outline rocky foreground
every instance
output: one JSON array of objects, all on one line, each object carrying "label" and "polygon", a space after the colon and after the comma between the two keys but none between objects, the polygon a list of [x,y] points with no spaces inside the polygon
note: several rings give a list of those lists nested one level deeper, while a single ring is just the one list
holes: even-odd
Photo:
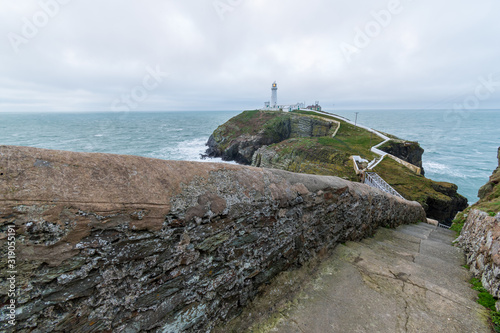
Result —
[{"label": "rocky foreground", "polygon": [[392,227],[426,220],[424,210],[418,203],[400,199],[362,184],[337,178],[233,165],[156,160],[133,156],[65,152],[23,147],[0,146],[0,271],[4,274],[0,282],[0,300],[2,305],[0,330],[4,332],[193,332],[208,331],[234,317],[280,272],[293,270],[328,252],[341,243],[373,235],[378,227]]},{"label": "rocky foreground", "polygon": [[[456,233],[426,224],[400,226],[395,229],[380,229],[374,237],[360,242],[348,242],[335,248],[332,256],[324,260],[317,271],[304,284],[296,297],[283,296],[291,287],[289,281],[294,277],[283,278],[272,285],[269,292],[261,297],[235,321],[217,332],[260,332],[294,333],[309,332],[403,332],[408,333],[425,332],[492,333],[487,310],[476,302],[477,291],[472,290],[468,281],[473,275],[463,266],[465,262],[463,251],[452,245]],[[273,293],[276,288],[282,293]]]}]

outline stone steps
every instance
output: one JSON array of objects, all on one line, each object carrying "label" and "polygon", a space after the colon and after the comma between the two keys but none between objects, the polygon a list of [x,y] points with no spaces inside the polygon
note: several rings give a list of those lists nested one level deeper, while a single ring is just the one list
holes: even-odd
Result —
[{"label": "stone steps", "polygon": [[478,293],[471,289],[468,281],[471,276],[467,269],[461,267],[465,262],[465,257],[461,250],[451,245],[455,237],[454,232],[426,224],[400,226],[396,229],[381,228],[374,237],[360,242],[348,242],[337,247],[331,258],[327,259],[321,266],[319,275],[305,287],[303,291],[287,310],[281,311],[281,319],[266,328],[263,332],[448,332],[491,332],[485,309],[475,302]]}]

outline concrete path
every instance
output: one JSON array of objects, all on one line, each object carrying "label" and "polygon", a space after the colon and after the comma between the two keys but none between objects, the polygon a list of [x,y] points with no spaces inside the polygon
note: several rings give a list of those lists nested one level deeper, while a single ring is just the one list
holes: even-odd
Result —
[{"label": "concrete path", "polygon": [[350,332],[491,332],[485,309],[475,302],[477,293],[469,286],[470,272],[461,266],[465,264],[464,255],[459,248],[451,246],[455,233],[426,224],[401,226],[395,230],[381,228],[374,237],[360,243],[350,242],[338,246],[331,257],[322,264],[319,276],[309,284],[288,309],[281,312],[280,320],[265,332],[307,333]]}]

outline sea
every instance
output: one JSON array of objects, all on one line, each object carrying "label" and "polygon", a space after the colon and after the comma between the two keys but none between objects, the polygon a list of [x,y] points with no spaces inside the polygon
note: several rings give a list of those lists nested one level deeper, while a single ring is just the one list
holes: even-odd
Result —
[{"label": "sea", "polygon": [[[53,112],[39,113],[0,113],[0,145],[13,145],[83,152],[94,152],[135,155],[168,160],[184,160],[204,162],[223,162],[219,159],[202,159],[208,138],[215,129],[242,111],[181,111],[177,112],[105,112],[57,113]],[[418,141],[424,149],[423,162],[426,177],[439,181],[451,182],[458,185],[460,193],[468,198],[470,204],[477,202],[477,190],[487,182],[490,175],[497,166],[497,150],[500,145],[500,110],[483,110],[461,111],[439,110],[339,110],[325,110],[337,114],[380,131],[395,135],[406,140]]]}]

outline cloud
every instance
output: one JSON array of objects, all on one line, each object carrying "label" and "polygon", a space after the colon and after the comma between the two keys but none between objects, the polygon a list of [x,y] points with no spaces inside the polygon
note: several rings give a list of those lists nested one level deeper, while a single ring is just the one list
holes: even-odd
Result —
[{"label": "cloud", "polygon": [[[147,91],[147,98],[138,103],[134,110],[215,110],[257,108],[270,98],[270,84],[275,80],[279,81],[279,102],[319,101],[329,109],[334,104],[339,108],[404,108],[451,107],[454,102],[472,93],[480,77],[500,72],[498,61],[500,46],[496,41],[500,23],[496,18],[500,5],[496,0],[486,0],[476,3],[445,0],[439,2],[402,0],[364,0],[349,2],[319,0],[303,1],[277,0],[272,1],[252,0],[181,1],[81,0],[57,0],[23,1],[5,0],[0,8],[0,111],[110,111],[114,101],[142,84],[148,68],[160,68],[169,75],[154,89]],[[488,100],[482,101],[481,107],[488,108],[498,105],[500,94],[496,91]],[[342,45],[352,45],[356,50],[351,59],[343,52]]]}]

